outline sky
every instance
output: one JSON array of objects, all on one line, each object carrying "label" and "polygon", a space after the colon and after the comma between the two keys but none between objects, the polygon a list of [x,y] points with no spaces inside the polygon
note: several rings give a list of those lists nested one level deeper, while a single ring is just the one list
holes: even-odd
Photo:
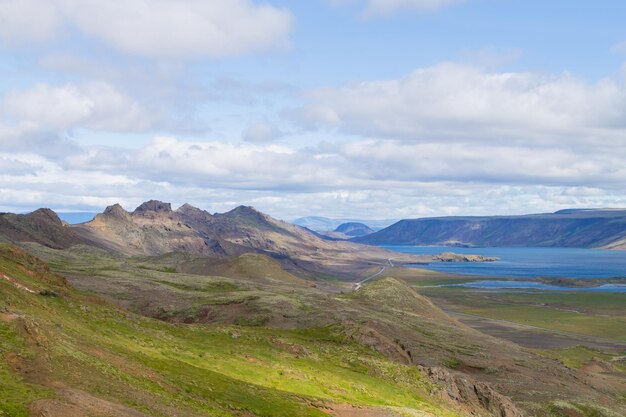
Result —
[{"label": "sky", "polygon": [[626,207],[626,3],[622,1],[448,0],[0,0],[0,211],[25,212],[44,206],[63,212],[98,212],[117,202],[130,211],[149,198],[172,202],[175,207],[187,202],[212,212],[223,212],[243,203],[286,220],[311,215],[339,218],[392,219],[448,215],[516,214],[553,211],[565,208]]}]

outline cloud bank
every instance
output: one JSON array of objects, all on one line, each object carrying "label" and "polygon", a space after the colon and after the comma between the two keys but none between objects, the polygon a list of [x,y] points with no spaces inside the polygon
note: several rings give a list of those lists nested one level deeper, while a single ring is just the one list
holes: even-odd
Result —
[{"label": "cloud bank", "polygon": [[557,75],[526,72],[487,72],[477,67],[454,63],[445,63],[431,67],[420,68],[399,79],[353,83],[337,88],[318,89],[309,94],[309,104],[295,111],[296,118],[306,125],[316,124],[336,127],[345,132],[368,136],[377,136],[415,141],[442,140],[464,140],[482,142],[498,142],[507,141],[556,143],[578,141],[593,143],[595,138],[602,141],[610,137],[624,144],[626,129],[626,89],[623,80],[604,79],[594,84],[589,84],[566,73]]},{"label": "cloud bank", "polygon": [[47,41],[62,35],[64,31],[77,30],[85,36],[95,38],[112,48],[123,53],[154,58],[220,57],[243,54],[288,45],[288,37],[294,20],[288,11],[265,4],[256,4],[249,0],[110,0],[106,1],[90,0],[0,0],[0,38],[7,42],[18,42]]}]

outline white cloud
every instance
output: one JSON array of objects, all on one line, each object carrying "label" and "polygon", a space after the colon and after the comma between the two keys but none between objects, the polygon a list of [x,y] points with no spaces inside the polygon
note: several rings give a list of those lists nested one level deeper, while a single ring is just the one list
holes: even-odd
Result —
[{"label": "white cloud", "polygon": [[220,142],[185,141],[169,137],[155,138],[149,145],[135,151],[127,151],[96,149],[67,159],[68,167],[79,170],[98,170],[126,172],[130,175],[147,180],[184,184],[211,184],[212,186],[246,190],[301,188],[332,186],[340,176],[338,168],[317,163],[308,154],[298,152],[288,147],[276,145],[236,144]]},{"label": "white cloud", "polygon": [[[566,142],[580,140],[589,142],[626,141],[626,89],[622,81],[605,79],[593,84],[587,83],[568,74],[553,75],[527,72],[488,72],[473,66],[450,63],[419,69],[400,79],[356,83],[337,88],[320,89],[310,93],[309,104],[293,113],[307,126],[315,123],[336,126],[343,131],[368,136],[379,136],[421,141],[463,139],[473,141],[500,142],[514,140],[525,142],[531,141]],[[326,115],[333,115],[332,121]]]},{"label": "white cloud", "polygon": [[0,117],[14,121],[15,125],[26,131],[59,131],[77,128],[86,128],[98,130],[120,130],[129,131],[145,129],[150,123],[148,116],[144,113],[139,104],[128,96],[105,83],[87,83],[78,85],[70,84],[55,86],[43,84],[38,84],[27,90],[13,91],[4,96],[0,109]]},{"label": "white cloud", "polygon": [[[553,146],[536,149],[513,144],[477,144],[470,146],[461,141],[444,143],[417,143],[386,140],[362,140],[339,145],[328,145],[318,148],[299,150],[287,146],[188,141],[165,137],[156,139],[139,150],[124,150],[91,148],[87,151],[67,158],[65,165],[67,169],[124,173],[140,180],[186,185],[210,184],[215,187],[248,190],[274,190],[281,193],[291,189],[305,193],[323,190],[352,190],[413,189],[444,182],[463,188],[463,184],[514,184],[527,186],[598,187],[617,189],[626,185],[626,169],[622,161],[626,158],[626,146],[617,146],[581,151],[577,148]],[[444,193],[453,193],[455,188],[447,188]]]},{"label": "white cloud", "polygon": [[300,123],[309,128],[317,128],[325,126],[339,126],[341,121],[340,117],[334,108],[325,104],[316,105],[314,104],[308,104],[310,105],[288,111],[286,115],[296,120]]},{"label": "white cloud", "polygon": [[258,123],[253,125],[248,128],[243,132],[242,136],[245,141],[254,143],[269,142],[273,141],[283,136],[283,133],[274,126],[266,123]]},{"label": "white cloud", "polygon": [[556,185],[565,186],[602,184],[607,187],[625,184],[626,169],[621,161],[626,155],[626,146],[582,152],[575,147],[550,146],[538,149],[512,144],[479,144],[469,145],[461,141],[442,143],[435,142],[423,143],[402,142],[386,140],[364,140],[343,145],[339,151],[354,177],[368,180],[370,186],[375,182],[401,188],[403,183],[409,188],[413,182],[475,182],[491,184]]},{"label": "white cloud", "polygon": [[26,0],[22,1],[0,0],[0,37],[10,40],[47,40],[58,34],[64,23],[88,36],[93,37],[122,52],[135,55],[160,58],[177,57],[217,57],[242,54],[287,45],[293,19],[288,11],[265,4],[258,5],[249,0],[110,0],[106,1],[90,0]]},{"label": "white cloud", "polygon": [[0,0],[0,39],[8,42],[45,41],[56,35],[62,26],[62,17],[57,7],[53,1],[35,0]]},{"label": "white cloud", "polygon": [[78,210],[100,210],[109,203],[120,202],[129,209],[150,198],[166,199],[179,204],[188,201],[213,211],[223,211],[240,204],[251,204],[278,217],[289,218],[298,215],[316,214],[371,218],[382,217],[397,218],[431,215],[514,213],[546,211],[569,207],[622,206],[626,204],[622,191],[626,185],[626,145],[581,152],[574,147],[544,147],[539,150],[511,144],[469,146],[464,142],[430,143],[384,140],[364,140],[300,150],[283,145],[237,144],[183,140],[162,136],[138,150],[88,147],[63,158],[47,159],[40,155],[9,153],[0,155],[0,210],[23,211],[43,205]]}]

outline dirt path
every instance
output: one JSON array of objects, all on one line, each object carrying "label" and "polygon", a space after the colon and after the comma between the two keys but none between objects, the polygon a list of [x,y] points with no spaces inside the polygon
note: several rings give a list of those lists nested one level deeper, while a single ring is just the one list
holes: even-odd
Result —
[{"label": "dirt path", "polygon": [[17,319],[22,317],[24,316],[12,313],[0,313],[0,322],[8,323],[12,322]]},{"label": "dirt path", "polygon": [[37,294],[38,292],[31,289],[25,286],[14,279],[4,274],[0,274],[0,278],[1,278],[7,281],[17,288],[22,290],[33,294]]}]

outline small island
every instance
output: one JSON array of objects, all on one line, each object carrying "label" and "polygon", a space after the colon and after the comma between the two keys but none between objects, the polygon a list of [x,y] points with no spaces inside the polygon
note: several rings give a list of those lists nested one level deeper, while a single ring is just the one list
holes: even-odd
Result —
[{"label": "small island", "polygon": [[440,262],[493,262],[498,261],[501,259],[497,257],[490,257],[479,255],[463,254],[459,254],[451,252],[445,252],[438,255],[433,256],[433,261]]}]

